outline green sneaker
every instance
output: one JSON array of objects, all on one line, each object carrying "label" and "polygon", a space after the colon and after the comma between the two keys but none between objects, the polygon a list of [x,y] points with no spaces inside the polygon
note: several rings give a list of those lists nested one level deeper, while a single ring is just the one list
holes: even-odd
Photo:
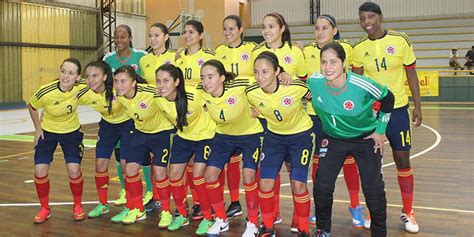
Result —
[{"label": "green sneaker", "polygon": [[119,197],[115,200],[114,205],[118,206],[125,205],[127,201],[126,198],[126,193],[125,189],[121,189],[121,191],[119,193]]},{"label": "green sneaker", "polygon": [[171,223],[173,219],[173,217],[169,211],[162,211],[160,214],[160,218],[161,218],[158,225],[160,229],[161,228],[168,228],[168,227]]},{"label": "green sneaker", "polygon": [[143,204],[144,206],[150,202],[152,200],[153,196],[153,192],[147,191],[144,196],[143,200]]},{"label": "green sneaker", "polygon": [[125,217],[130,210],[129,209],[125,207],[121,212],[111,218],[111,221],[115,223],[122,223],[123,218]]},{"label": "green sneaker", "polygon": [[108,213],[110,210],[108,206],[109,205],[104,205],[100,203],[97,206],[88,213],[88,217],[90,218],[94,218],[98,217],[103,214]]},{"label": "green sneaker", "polygon": [[181,215],[177,216],[176,216],[168,227],[168,230],[172,231],[179,230],[181,227],[189,225],[189,218],[185,217]]},{"label": "green sneaker", "polygon": [[147,216],[145,211],[141,211],[137,208],[134,208],[134,209],[128,212],[125,216],[122,221],[123,224],[134,224],[136,221],[145,220]]},{"label": "green sneaker", "polygon": [[206,235],[208,230],[213,224],[214,222],[210,220],[204,219],[203,219],[199,225],[195,233],[197,234],[195,235]]}]

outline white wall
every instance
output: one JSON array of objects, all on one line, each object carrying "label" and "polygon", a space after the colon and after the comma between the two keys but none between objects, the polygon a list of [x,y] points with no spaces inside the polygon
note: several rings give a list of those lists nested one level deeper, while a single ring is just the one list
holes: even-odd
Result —
[{"label": "white wall", "polygon": [[[380,5],[385,18],[395,19],[414,18],[420,18],[434,16],[441,16],[448,17],[454,15],[474,15],[474,0],[371,0]],[[265,14],[275,11],[281,13],[289,24],[308,24],[310,19],[310,0],[253,0],[251,3],[251,10],[252,26],[259,26]],[[324,14],[326,13],[335,16],[338,21],[343,20],[354,20],[358,19],[358,7],[366,0],[321,0],[321,13]]]}]

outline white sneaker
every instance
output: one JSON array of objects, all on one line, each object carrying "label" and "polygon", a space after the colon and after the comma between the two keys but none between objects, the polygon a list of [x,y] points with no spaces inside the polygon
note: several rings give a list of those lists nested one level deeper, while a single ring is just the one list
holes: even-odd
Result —
[{"label": "white sneaker", "polygon": [[419,231],[419,227],[417,223],[415,218],[415,214],[413,210],[408,214],[402,212],[400,216],[400,219],[404,225],[404,228],[407,232],[412,233],[416,233]]},{"label": "white sneaker", "polygon": [[255,237],[258,233],[259,232],[258,228],[254,224],[249,221],[246,224],[246,228],[243,234],[242,233],[242,237]]},{"label": "white sneaker", "polygon": [[370,216],[370,212],[367,216],[367,218],[365,218],[364,223],[364,228],[369,229],[370,229],[370,222],[371,224]]},{"label": "white sneaker", "polygon": [[226,220],[225,221],[219,218],[216,218],[213,225],[208,229],[207,234],[208,235],[213,236],[217,236],[220,234],[218,233],[224,232],[229,230],[229,221],[228,219]]}]

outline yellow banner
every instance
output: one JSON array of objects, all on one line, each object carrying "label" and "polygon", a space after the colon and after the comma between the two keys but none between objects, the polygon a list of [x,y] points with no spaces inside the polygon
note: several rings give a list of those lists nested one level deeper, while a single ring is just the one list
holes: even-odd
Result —
[{"label": "yellow banner", "polygon": [[[417,71],[418,79],[419,80],[420,94],[422,96],[439,96],[439,76],[438,71]],[[409,87],[408,85],[408,81],[405,81],[405,89],[408,96],[411,96],[411,92]]]}]

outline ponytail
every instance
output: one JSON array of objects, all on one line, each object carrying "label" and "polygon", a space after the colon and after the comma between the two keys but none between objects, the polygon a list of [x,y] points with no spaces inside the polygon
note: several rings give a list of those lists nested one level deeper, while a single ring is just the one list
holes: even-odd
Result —
[{"label": "ponytail", "polygon": [[185,88],[185,82],[183,74],[181,69],[171,64],[164,64],[155,71],[155,75],[159,71],[163,71],[168,72],[171,77],[172,77],[174,81],[179,80],[179,82],[176,88],[176,97],[175,104],[177,113],[176,126],[178,130],[183,131],[183,127],[188,125],[187,120],[188,107],[187,94]]},{"label": "ponytail", "polygon": [[113,87],[113,77],[112,72],[110,68],[107,64],[102,61],[93,61],[89,63],[85,67],[84,71],[86,71],[88,67],[96,67],[100,69],[106,76],[106,80],[104,81],[105,89],[105,95],[107,103],[107,109],[109,114],[113,113],[112,112],[112,102],[114,98]]},{"label": "ponytail", "polygon": [[202,67],[201,68],[205,66],[211,66],[215,68],[218,73],[219,77],[220,76],[224,75],[225,77],[224,83],[228,83],[230,81],[234,80],[237,76],[235,73],[226,71],[224,65],[218,60],[212,59],[207,61],[202,65]]}]

